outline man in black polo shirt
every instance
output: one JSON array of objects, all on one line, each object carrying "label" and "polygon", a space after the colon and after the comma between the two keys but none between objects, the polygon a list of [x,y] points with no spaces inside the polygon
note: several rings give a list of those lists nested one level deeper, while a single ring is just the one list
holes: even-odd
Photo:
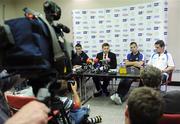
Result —
[{"label": "man in black polo shirt", "polygon": [[[126,60],[125,59],[125,64],[127,68],[131,67],[140,69],[142,67],[144,59],[143,55],[138,51],[138,47],[136,42],[132,42],[131,41],[130,46],[131,53],[128,54]],[[133,80],[134,79],[124,78],[126,79],[122,79],[119,84],[118,87],[118,88],[115,94],[114,94],[110,97],[112,101],[116,103],[117,104],[122,104],[122,100],[123,100],[125,96],[128,92],[130,88],[131,84]]]},{"label": "man in black polo shirt", "polygon": [[72,56],[72,63],[73,67],[83,65],[81,64],[86,63],[87,58],[88,60],[88,56],[83,50],[82,52],[82,48],[81,43],[80,45],[79,43],[75,45],[76,54],[75,52]]}]

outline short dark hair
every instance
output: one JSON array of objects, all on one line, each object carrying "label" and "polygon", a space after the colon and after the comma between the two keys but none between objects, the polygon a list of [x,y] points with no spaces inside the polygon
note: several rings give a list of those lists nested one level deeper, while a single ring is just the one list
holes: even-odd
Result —
[{"label": "short dark hair", "polygon": [[146,86],[154,88],[158,88],[160,86],[162,78],[161,70],[151,65],[147,65],[147,66],[143,68],[140,72],[140,79],[142,79],[142,83]]},{"label": "short dark hair", "polygon": [[109,46],[107,47],[111,46],[107,43],[103,43],[102,45],[102,49],[104,46]]},{"label": "short dark hair", "polygon": [[136,42],[132,42],[131,41],[130,46],[134,44],[137,46],[137,43]]},{"label": "short dark hair", "polygon": [[77,47],[81,47],[82,49],[82,45],[79,43],[78,43],[74,46]]},{"label": "short dark hair", "polygon": [[159,45],[161,47],[165,47],[165,44],[163,40],[159,40],[155,42],[155,45]]},{"label": "short dark hair", "polygon": [[128,107],[129,117],[131,124],[158,124],[158,122],[161,117],[163,113],[164,104],[163,99],[158,91],[155,90],[151,88],[145,87],[141,87],[139,88],[135,88],[130,94],[128,100],[128,104],[127,102]]}]

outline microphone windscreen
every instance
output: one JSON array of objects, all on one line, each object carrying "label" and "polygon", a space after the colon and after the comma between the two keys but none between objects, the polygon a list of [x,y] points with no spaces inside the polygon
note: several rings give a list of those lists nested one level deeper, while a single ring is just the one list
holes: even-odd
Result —
[{"label": "microphone windscreen", "polygon": [[98,63],[99,61],[98,57],[97,59],[96,57],[94,60],[94,63]]},{"label": "microphone windscreen", "polygon": [[70,29],[66,26],[64,24],[62,28],[63,32],[68,33],[70,32]]},{"label": "microphone windscreen", "polygon": [[109,58],[106,59],[108,63],[109,62],[112,60]]},{"label": "microphone windscreen", "polygon": [[89,57],[86,61],[87,65],[88,64],[90,63],[90,59]]},{"label": "microphone windscreen", "polygon": [[60,23],[59,25],[58,23],[58,27],[62,29],[63,32],[68,33],[70,32],[70,29],[66,26]]}]

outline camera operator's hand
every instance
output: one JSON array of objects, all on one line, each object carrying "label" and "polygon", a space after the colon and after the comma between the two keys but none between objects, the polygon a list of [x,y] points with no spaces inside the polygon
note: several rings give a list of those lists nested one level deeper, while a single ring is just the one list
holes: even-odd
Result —
[{"label": "camera operator's hand", "polygon": [[73,92],[74,98],[73,97],[74,104],[73,108],[76,109],[80,108],[81,106],[81,102],[79,96],[77,92],[77,83],[75,80],[75,83],[71,83],[71,87]]},{"label": "camera operator's hand", "polygon": [[71,83],[71,86],[73,93],[77,92],[77,82],[76,81],[73,83]]},{"label": "camera operator's hand", "polygon": [[9,119],[7,121],[5,124],[15,124],[13,123],[20,124],[47,124],[48,120],[48,114],[50,110],[42,103],[35,101],[33,101],[29,103],[24,106],[13,116]]}]

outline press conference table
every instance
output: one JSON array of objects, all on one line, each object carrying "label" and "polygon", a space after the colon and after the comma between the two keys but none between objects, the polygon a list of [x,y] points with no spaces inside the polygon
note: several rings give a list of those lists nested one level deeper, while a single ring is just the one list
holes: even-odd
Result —
[{"label": "press conference table", "polygon": [[[117,72],[118,73],[114,73],[112,74],[107,72],[105,73],[106,72],[99,73],[95,73],[90,71],[86,71],[84,72],[79,73],[73,72],[72,76],[73,75],[75,77],[79,77],[80,79],[79,85],[80,89],[80,98],[82,99],[83,103],[85,103],[92,97],[87,98],[86,88],[86,84],[88,80],[92,77],[100,77],[104,78],[102,77],[117,78],[124,78],[139,79],[140,77],[140,73],[138,72],[132,72],[130,71],[126,74],[121,74]],[[82,91],[82,90],[84,90],[84,95]]]},{"label": "press conference table", "polygon": [[140,74],[138,73],[132,73],[122,74],[116,73],[116,74],[102,73],[94,73],[88,72],[85,72],[81,73],[73,73],[74,76],[87,77],[103,77],[118,78],[140,78]]}]

